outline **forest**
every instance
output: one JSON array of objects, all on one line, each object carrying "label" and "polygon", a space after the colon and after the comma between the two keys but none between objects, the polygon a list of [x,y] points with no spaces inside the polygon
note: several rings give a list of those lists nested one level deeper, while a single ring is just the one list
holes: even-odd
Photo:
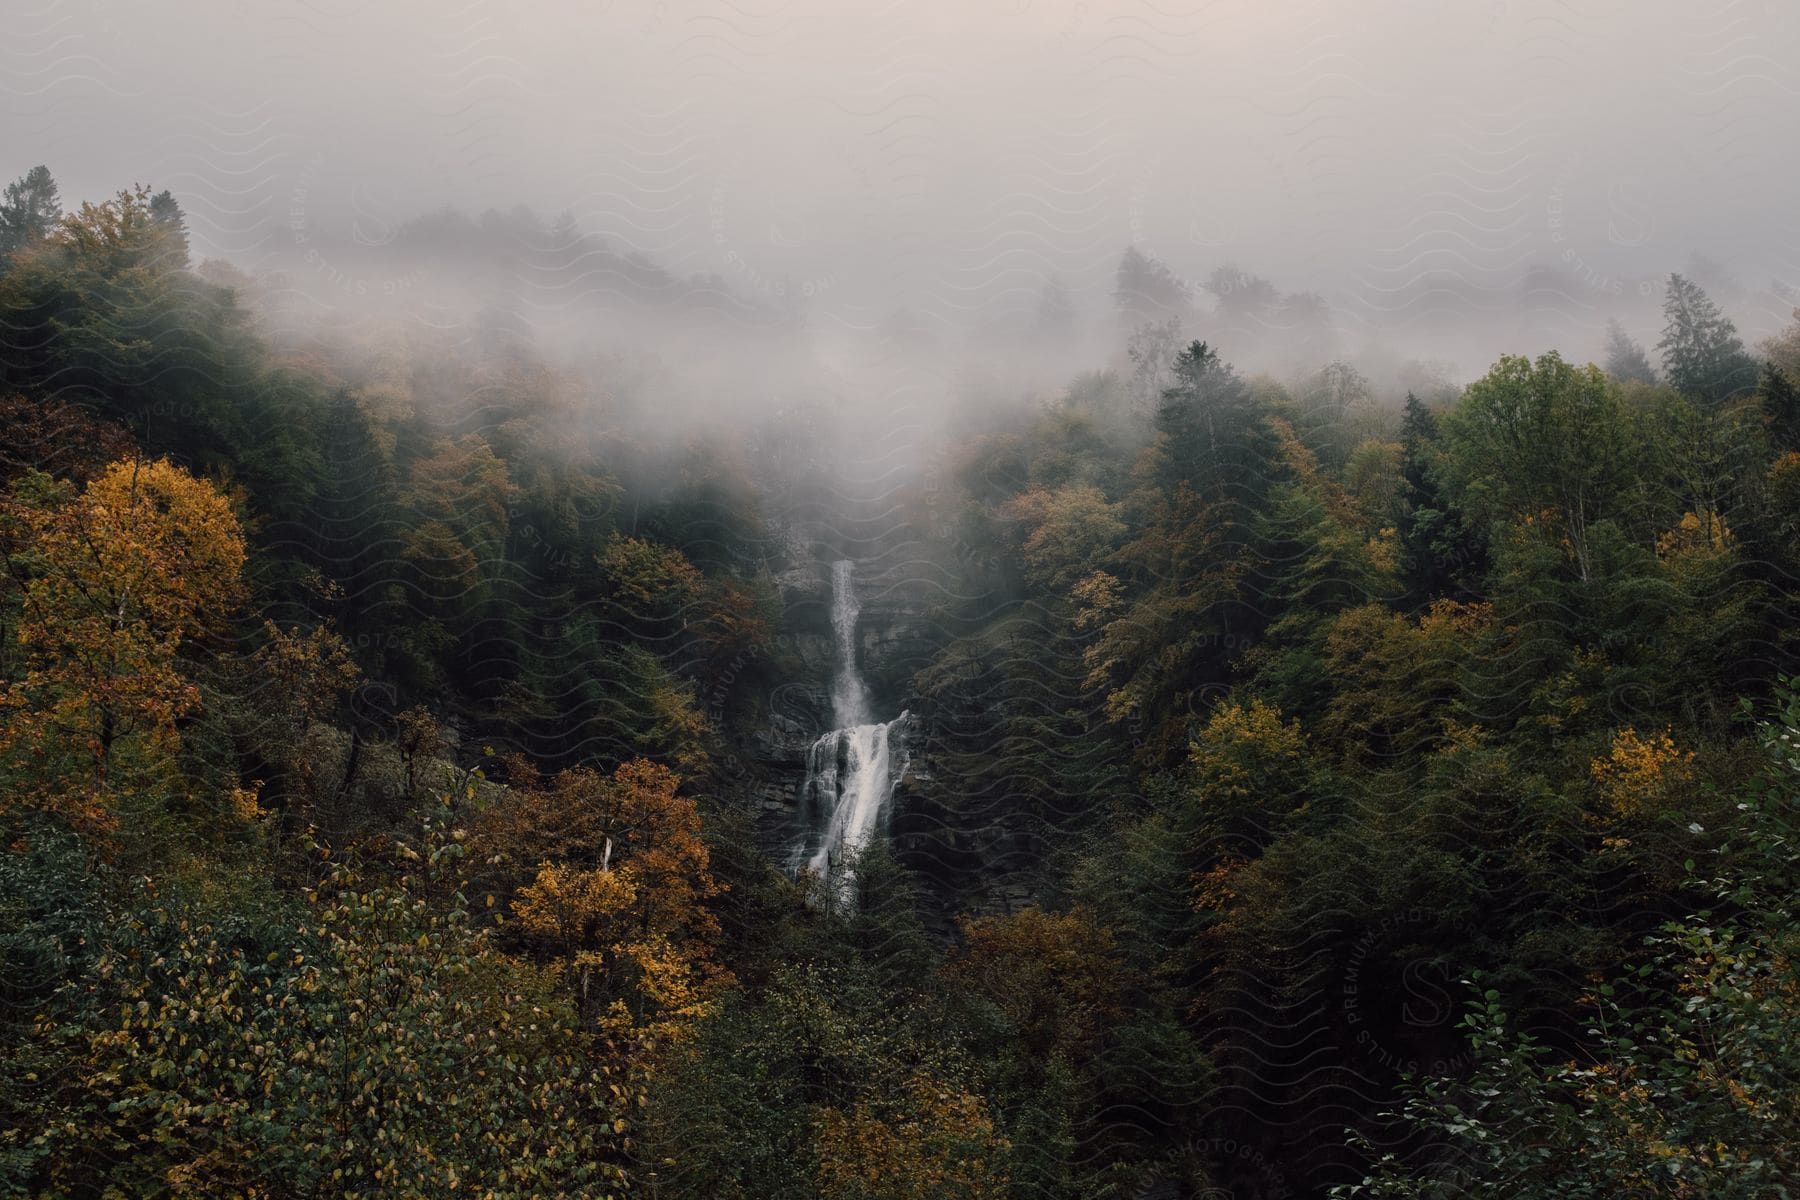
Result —
[{"label": "forest", "polygon": [[[585,361],[536,337],[514,307],[474,304],[435,321],[307,316],[295,281],[193,256],[181,202],[145,185],[77,204],[41,166],[5,189],[0,235],[0,1195],[24,1197],[596,1197],[1040,1200],[1327,1197],[1780,1197],[1800,1193],[1800,324],[1752,345],[1695,277],[1667,276],[1657,345],[1613,325],[1601,364],[1522,344],[1465,382],[1423,368],[1379,377],[1331,353],[1317,299],[1224,267],[1201,296],[1136,246],[1117,263],[1109,353],[1028,390],[985,376],[881,493],[848,500],[817,464],[832,454],[830,402],[804,395],[754,430],[670,429],[638,360]],[[859,691],[847,727],[885,716],[876,836],[844,838],[816,870],[784,853],[799,797],[825,770],[774,744],[799,695],[820,736],[833,667]],[[592,244],[606,272],[645,304],[687,305],[778,345],[795,335],[781,310]],[[472,220],[447,211],[408,227],[418,244],[477,244],[498,275],[584,236],[519,213]],[[879,654],[866,635],[884,603],[902,610],[906,647]],[[1060,341],[1070,301],[1046,286],[1034,346]],[[908,592],[863,562],[884,556],[921,585]]]}]

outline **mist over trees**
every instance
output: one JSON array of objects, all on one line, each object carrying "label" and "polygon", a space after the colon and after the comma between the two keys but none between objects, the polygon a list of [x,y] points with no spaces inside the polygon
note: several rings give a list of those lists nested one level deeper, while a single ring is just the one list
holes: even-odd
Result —
[{"label": "mist over trees", "polygon": [[1622,383],[1637,383],[1652,384],[1656,382],[1655,372],[1643,347],[1633,340],[1615,317],[1608,321],[1604,368],[1607,373]]},{"label": "mist over trees", "polygon": [[[185,192],[139,184],[69,207],[42,165],[0,198],[0,1190],[9,1195],[940,1197],[1779,1195],[1800,1175],[1800,1003],[1792,846],[1800,783],[1800,317],[1771,337],[1693,269],[1593,300],[1561,345],[1525,344],[1530,292],[1563,267],[1527,268],[1494,323],[1444,338],[1337,303],[1331,287],[1126,241],[1105,287],[1044,269],[960,326],[896,293],[846,319],[817,304],[838,282],[656,258],[563,216],[427,205],[261,263],[204,256],[212,218]],[[894,761],[876,831],[828,875],[790,852],[806,789],[859,768],[826,724],[843,674],[881,706]],[[1513,342],[1470,367],[1469,346]]]},{"label": "mist over trees", "polygon": [[1677,274],[1671,276],[1664,304],[1665,327],[1658,347],[1663,359],[1664,370],[1671,385],[1683,393],[1715,405],[1748,392],[1754,385],[1757,364],[1745,351],[1734,326],[1697,284]]}]

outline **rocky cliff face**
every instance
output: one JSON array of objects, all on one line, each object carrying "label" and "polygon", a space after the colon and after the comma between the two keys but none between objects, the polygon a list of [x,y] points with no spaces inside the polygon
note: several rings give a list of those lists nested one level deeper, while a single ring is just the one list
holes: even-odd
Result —
[{"label": "rocky cliff face", "polygon": [[[832,620],[831,547],[820,546],[815,559],[779,575],[784,617],[778,644],[791,675],[769,698],[767,725],[755,735],[749,748],[759,770],[753,793],[763,812],[760,833],[764,849],[783,865],[803,826],[799,806],[807,752],[815,740],[833,727],[830,681],[837,662]],[[927,614],[931,589],[906,568],[903,555],[892,554],[858,562],[855,574],[861,608],[856,625],[855,650],[860,671],[868,686],[872,714],[877,721],[891,720],[909,707],[913,676],[928,662],[940,642]],[[916,723],[894,730],[896,758],[909,763],[896,784],[896,798],[909,794],[924,767],[912,753],[920,741]]]},{"label": "rocky cliff face", "polygon": [[748,748],[755,770],[753,796],[761,811],[757,835],[764,851],[784,866],[781,856],[796,840],[799,832],[798,801],[809,746],[830,724],[829,682],[833,661],[833,640],[828,614],[830,590],[827,568],[824,563],[808,563],[777,576],[783,603],[783,623],[775,644],[790,676],[768,696],[766,725],[753,736]]},{"label": "rocky cliff face", "polygon": [[884,719],[917,707],[913,690],[914,676],[930,662],[944,641],[943,631],[930,619],[930,606],[935,593],[926,580],[902,563],[875,570],[862,570],[862,609],[858,625],[857,646],[861,670],[868,683],[876,711]]},{"label": "rocky cliff face", "polygon": [[[889,730],[894,783],[884,822],[886,840],[898,858],[925,885],[929,923],[947,936],[956,912],[991,913],[1012,911],[1035,902],[1027,866],[1040,850],[1034,839],[1004,824],[1004,813],[979,805],[976,825],[958,802],[955,784],[929,752],[932,731],[912,686],[916,676],[951,638],[932,613],[947,591],[906,544],[896,542],[887,553],[856,561],[855,577],[859,608],[854,644],[858,668],[868,689],[870,717],[884,723],[909,710],[913,717]],[[793,869],[810,822],[802,804],[809,748],[834,726],[831,685],[838,652],[832,624],[832,562],[844,552],[838,545],[812,546],[813,558],[778,577],[785,607],[779,646],[786,679],[769,696],[767,724],[752,738],[753,793],[762,811],[758,829],[760,846],[780,867]]]}]

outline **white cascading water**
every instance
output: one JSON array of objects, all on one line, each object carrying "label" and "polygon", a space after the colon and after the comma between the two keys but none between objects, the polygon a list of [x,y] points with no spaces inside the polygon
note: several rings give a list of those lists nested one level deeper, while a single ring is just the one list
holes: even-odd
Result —
[{"label": "white cascading water", "polygon": [[892,760],[889,731],[906,719],[904,711],[895,721],[883,724],[870,723],[868,691],[856,664],[856,627],[861,607],[855,591],[853,562],[844,559],[833,564],[831,620],[835,636],[836,664],[831,692],[835,729],[819,737],[809,749],[801,799],[813,823],[795,854],[795,863],[844,892],[852,886],[851,871],[844,861],[866,845],[878,828],[892,790]]}]

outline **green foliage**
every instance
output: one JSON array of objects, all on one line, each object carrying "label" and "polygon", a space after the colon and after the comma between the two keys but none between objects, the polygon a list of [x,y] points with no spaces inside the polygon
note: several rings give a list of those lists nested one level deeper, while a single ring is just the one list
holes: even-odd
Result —
[{"label": "green foliage", "polygon": [[6,186],[0,206],[0,255],[10,254],[45,240],[61,217],[59,190],[47,167],[40,165],[33,168],[18,180]]},{"label": "green foliage", "polygon": [[[1570,1061],[1516,1026],[1497,990],[1487,988],[1463,1022],[1477,1065],[1468,1080],[1422,1080],[1409,1096],[1401,1118],[1430,1141],[1418,1156],[1380,1155],[1364,1182],[1335,1190],[1338,1197],[1703,1195],[1746,1198],[1784,1195],[1800,1173],[1800,1151],[1791,1134],[1800,1118],[1800,984],[1792,919],[1797,883],[1793,857],[1800,768],[1793,746],[1800,729],[1799,679],[1780,692],[1780,705],[1758,728],[1766,764],[1737,807],[1719,876],[1707,883],[1719,906],[1667,925],[1648,940],[1649,962],[1590,996],[1592,1060]],[[1660,975],[1668,981],[1647,994],[1646,986]]]},{"label": "green foliage", "polygon": [[1621,383],[1638,383],[1651,384],[1655,382],[1655,373],[1642,346],[1632,339],[1615,317],[1608,322],[1604,370],[1613,378]]},{"label": "green foliage", "polygon": [[[462,836],[438,819],[427,822],[417,848],[397,847],[410,868],[387,880],[335,865],[291,926],[252,928],[234,913],[215,917],[170,906],[143,880],[92,937],[90,969],[70,977],[37,1015],[37,1030],[67,1057],[38,1075],[48,1090],[7,1139],[28,1190],[310,1195],[532,1195],[605,1186],[620,1179],[615,1157],[629,1143],[615,1134],[616,1105],[587,1059],[587,1038],[543,977],[496,954],[452,888]],[[39,942],[55,928],[38,917]]]},{"label": "green foliage", "polygon": [[1762,420],[1772,442],[1780,451],[1800,451],[1800,388],[1786,369],[1771,362],[1764,364],[1758,391]]},{"label": "green foliage", "polygon": [[[965,536],[1005,551],[998,569],[1019,601],[951,643],[921,675],[933,763],[974,799],[941,802],[923,815],[949,824],[1055,790],[1089,819],[1030,826],[1046,847],[1043,893],[1078,898],[1115,940],[1128,1027],[1194,1036],[1207,1067],[1187,1101],[1314,1181],[1343,1178],[1345,1158],[1327,1109],[1387,1145],[1403,1131],[1369,1096],[1399,1099],[1403,1073],[1461,1071],[1478,1059],[1454,1013],[1479,969],[1521,1023],[1560,1046],[1594,1050],[1597,1036],[1572,1015],[1592,982],[1623,969],[1642,933],[1688,904],[1674,863],[1717,840],[1730,790],[1743,784],[1730,719],[1735,697],[1763,686],[1778,602],[1755,562],[1789,558],[1773,527],[1800,478],[1742,406],[1708,406],[1636,379],[1628,392],[1592,366],[1510,357],[1438,413],[1409,399],[1397,430],[1342,442],[1349,401],[1309,428],[1307,408],[1273,385],[1243,386],[1197,346],[1172,365],[1152,444],[1125,475],[1126,447],[1048,445],[1029,427],[1004,442],[1004,466],[978,478],[985,506],[1030,520],[1015,539],[996,521]],[[1019,1171],[1047,1190],[1077,1187],[1054,1146],[1103,1136],[1091,1122],[1107,1054],[994,1077],[1004,1111],[1017,1078],[1055,1099],[1007,1118]],[[1158,1118],[1111,1142],[1140,1175],[1265,1187],[1244,1162],[1160,1157],[1186,1126]],[[974,1006],[968,1019],[982,1061],[1010,1064],[1036,1034]],[[1026,720],[1013,709],[1029,692],[1066,697],[1071,650],[1079,653],[1088,703]],[[1667,760],[1655,785],[1606,765]],[[936,841],[931,861],[956,863],[957,841]],[[973,863],[954,877],[967,889],[984,875]]]},{"label": "green foliage", "polygon": [[1172,369],[1172,384],[1163,392],[1154,417],[1162,460],[1154,467],[1156,481],[1166,493],[1183,482],[1208,501],[1252,502],[1265,482],[1260,476],[1267,459],[1267,434],[1263,431],[1248,388],[1229,365],[1205,342],[1193,342],[1176,357]]},{"label": "green foliage", "polygon": [[[647,1135],[658,1188],[675,1197],[739,1197],[810,1194],[825,1162],[846,1150],[834,1145],[857,1113],[886,1112],[888,1121],[915,1111],[914,1090],[921,1076],[958,1091],[968,1082],[968,1066],[933,1030],[932,1012],[917,999],[898,1003],[865,964],[853,962],[791,966],[779,972],[755,1001],[736,1000],[706,1022],[696,1040],[674,1062],[652,1096]],[[998,1172],[1005,1171],[1004,1147],[992,1138],[963,1152]],[[917,1187],[917,1181],[886,1180],[879,1174],[868,1182]]]},{"label": "green foliage", "polygon": [[1398,531],[1401,545],[1399,570],[1416,602],[1442,597],[1467,598],[1484,572],[1487,555],[1486,541],[1452,502],[1439,482],[1444,470],[1445,452],[1438,421],[1432,410],[1409,391],[1406,398],[1401,429],[1403,493]]},{"label": "green foliage", "polygon": [[1669,280],[1664,303],[1665,326],[1660,346],[1665,378],[1673,388],[1713,407],[1749,392],[1755,386],[1757,365],[1745,350],[1733,324],[1697,284],[1676,273]]},{"label": "green foliage", "polygon": [[[0,1175],[15,1194],[582,1195],[929,1197],[1299,1194],[1366,1174],[1369,1195],[1774,1195],[1794,1177],[1793,779],[1796,700],[1753,743],[1733,721],[1794,652],[1791,576],[1800,569],[1799,334],[1773,339],[1754,402],[1736,403],[1746,356],[1727,320],[1686,280],[1672,283],[1663,386],[1617,328],[1605,372],[1550,356],[1504,358],[1462,395],[1398,401],[1340,361],[1324,302],[1222,267],[1212,317],[1240,355],[1277,340],[1294,376],[1243,381],[1207,343],[1181,344],[1188,288],[1135,250],[1120,265],[1129,367],[1080,376],[1057,399],[982,412],[939,485],[893,493],[943,584],[928,655],[883,670],[907,694],[912,760],[887,844],[860,856],[853,904],[793,884],[764,855],[774,696],[813,679],[784,622],[778,579],[800,559],[767,514],[810,505],[806,443],[741,453],[705,437],[672,449],[641,443],[629,412],[531,354],[504,313],[449,330],[380,325],[265,341],[262,284],[219,266],[190,270],[180,204],[141,187],[62,218],[48,173],[34,170],[0,203],[0,470],[11,492],[0,535],[11,571],[0,599],[8,825],[0,869]],[[190,493],[241,543],[247,618],[197,535],[151,536],[154,593],[123,579],[98,532],[134,504],[127,477],[157,482],[157,530]],[[115,786],[94,813],[51,802],[53,776],[93,777],[97,761]],[[428,799],[490,743],[508,765],[506,787],[465,778],[447,811]],[[94,693],[69,682],[129,643],[109,619],[156,643]],[[133,696],[156,737],[115,732]],[[468,820],[477,852],[465,889],[456,824]],[[1373,1168],[1343,1147],[1345,1129],[1381,1148]],[[1066,324],[1066,300],[1047,290],[1042,325]]]},{"label": "green foliage", "polygon": [[1574,367],[1552,352],[1534,361],[1507,355],[1483,378],[1470,386],[1463,401],[1445,424],[1454,447],[1449,474],[1464,505],[1479,519],[1491,522],[1505,519],[1528,526],[1565,545],[1583,580],[1592,574],[1590,527],[1618,510],[1627,441],[1615,387],[1595,366]]}]

